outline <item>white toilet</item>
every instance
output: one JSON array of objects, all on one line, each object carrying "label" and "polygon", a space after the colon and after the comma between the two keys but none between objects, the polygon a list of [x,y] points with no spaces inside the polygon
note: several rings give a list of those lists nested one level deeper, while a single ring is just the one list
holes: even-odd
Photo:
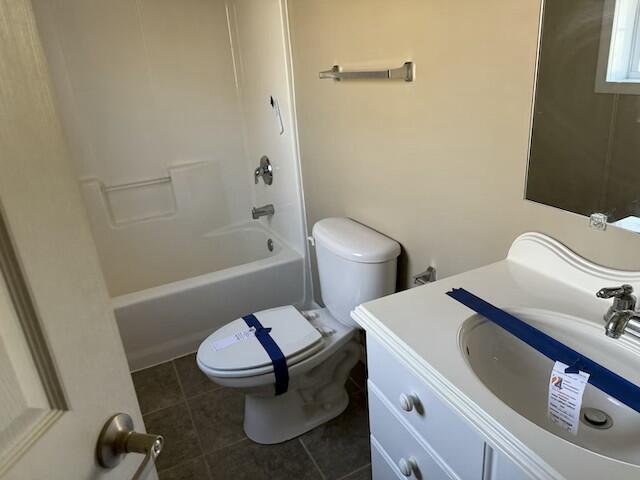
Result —
[{"label": "white toilet", "polygon": [[[316,248],[322,298],[327,308],[302,312],[290,305],[262,311],[232,321],[209,336],[200,346],[197,356],[198,366],[211,380],[223,386],[239,388],[245,393],[244,429],[250,439],[263,444],[279,443],[295,437],[335,417],[344,411],[349,401],[345,386],[351,370],[360,358],[361,349],[357,336],[357,325],[349,314],[358,304],[395,292],[397,258],[401,249],[397,242],[348,218],[325,218],[314,225],[313,232]],[[257,320],[259,326],[270,329],[269,335],[287,361],[283,373],[284,360],[274,361],[257,336],[247,332]],[[274,371],[274,362],[277,366],[278,380]],[[288,375],[288,384],[282,380]]]}]

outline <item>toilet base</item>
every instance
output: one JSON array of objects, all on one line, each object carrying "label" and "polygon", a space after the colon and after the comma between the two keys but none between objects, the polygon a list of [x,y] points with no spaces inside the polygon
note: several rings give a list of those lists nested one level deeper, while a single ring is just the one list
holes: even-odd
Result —
[{"label": "toilet base", "polygon": [[352,339],[324,362],[294,381],[287,393],[277,396],[260,392],[253,392],[245,394],[244,419],[244,431],[251,440],[261,444],[276,444],[292,439],[340,415],[348,406],[349,398],[345,388],[350,372],[360,358],[360,344]]},{"label": "toilet base", "polygon": [[[289,392],[283,396],[268,398],[252,397],[247,395],[245,399],[245,408],[244,429],[247,437],[257,443],[264,444],[274,444],[281,443],[301,435],[326,422],[340,415],[348,406],[349,398],[345,389],[340,401],[335,401],[326,409],[321,407],[311,411],[307,410],[298,399],[294,398],[297,392]],[[282,397],[290,395],[287,399]]]}]

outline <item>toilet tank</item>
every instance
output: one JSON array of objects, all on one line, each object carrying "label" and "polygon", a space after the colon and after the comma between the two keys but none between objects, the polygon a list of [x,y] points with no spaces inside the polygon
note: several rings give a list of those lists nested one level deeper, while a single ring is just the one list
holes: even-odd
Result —
[{"label": "toilet tank", "polygon": [[347,218],[327,218],[315,223],[313,230],[313,236],[315,243],[322,300],[332,315],[339,321],[348,326],[358,327],[350,316],[351,311],[360,304],[393,293],[396,285],[397,258],[401,249],[397,242],[359,223]]}]

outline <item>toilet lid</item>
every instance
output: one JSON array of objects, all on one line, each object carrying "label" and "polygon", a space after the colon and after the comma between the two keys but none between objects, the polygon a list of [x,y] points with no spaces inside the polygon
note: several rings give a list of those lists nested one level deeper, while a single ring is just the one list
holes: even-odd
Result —
[{"label": "toilet lid", "polygon": [[[249,331],[249,327],[243,319],[239,318],[225,325],[209,336],[201,345],[198,351],[198,362],[209,369],[229,373],[235,371],[260,370],[257,374],[266,373],[273,370],[272,361],[260,342],[253,336],[234,342],[236,334]],[[264,328],[271,328],[270,334],[287,359],[288,366],[301,361],[312,355],[322,348],[323,344],[321,335],[311,323],[296,309],[292,306],[285,306],[253,313]]]}]

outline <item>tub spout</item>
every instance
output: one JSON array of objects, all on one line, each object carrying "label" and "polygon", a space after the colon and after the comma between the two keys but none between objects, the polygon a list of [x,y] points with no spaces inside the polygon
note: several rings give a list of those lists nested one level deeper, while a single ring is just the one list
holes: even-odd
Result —
[{"label": "tub spout", "polygon": [[261,217],[266,216],[270,216],[274,215],[275,211],[273,204],[269,204],[259,207],[253,207],[252,210],[252,217],[255,221]]}]

